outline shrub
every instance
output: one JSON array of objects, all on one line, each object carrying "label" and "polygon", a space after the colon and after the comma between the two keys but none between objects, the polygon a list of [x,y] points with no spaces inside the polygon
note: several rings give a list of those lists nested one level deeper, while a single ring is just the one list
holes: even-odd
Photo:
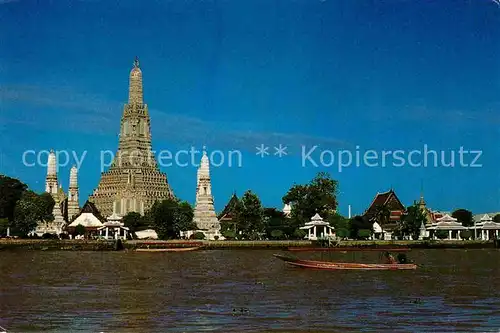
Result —
[{"label": "shrub", "polygon": [[460,237],[465,240],[469,240],[472,236],[472,232],[469,230],[462,230],[460,233]]},{"label": "shrub", "polygon": [[60,239],[69,239],[69,235],[65,233],[61,233],[59,236]]},{"label": "shrub", "polygon": [[304,239],[307,233],[304,230],[300,229],[296,229],[293,234],[294,238],[299,239]]},{"label": "shrub", "polygon": [[190,238],[193,239],[201,240],[205,239],[205,234],[202,232],[198,232],[194,233]]},{"label": "shrub", "polygon": [[438,230],[435,232],[435,236],[440,239],[444,239],[448,238],[448,234],[449,235],[448,231],[444,230]]},{"label": "shrub", "polygon": [[226,239],[230,240],[235,238],[236,237],[236,233],[234,231],[230,230],[225,230],[227,231],[223,231],[222,234]]},{"label": "shrub", "polygon": [[42,235],[42,239],[58,239],[58,236],[55,234],[48,233],[45,233]]},{"label": "shrub", "polygon": [[372,230],[366,229],[362,229],[358,230],[358,238],[362,239],[366,239],[370,237],[372,232],[370,231]]},{"label": "shrub", "polygon": [[276,229],[271,231],[271,237],[274,239],[279,239],[283,238],[283,236],[284,234],[282,230],[281,230]]},{"label": "shrub", "polygon": [[347,238],[349,235],[349,230],[345,228],[341,228],[337,230],[336,231],[336,236],[339,238],[344,239],[342,238]]}]

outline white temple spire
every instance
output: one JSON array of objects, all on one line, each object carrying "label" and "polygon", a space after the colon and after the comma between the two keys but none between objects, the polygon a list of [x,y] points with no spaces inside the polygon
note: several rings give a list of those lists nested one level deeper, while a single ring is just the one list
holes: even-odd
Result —
[{"label": "white temple spire", "polygon": [[143,89],[142,76],[142,72],[139,66],[139,60],[137,56],[134,62],[134,66],[131,71],[129,78],[129,104],[133,104],[142,105],[143,103]]},{"label": "white temple spire", "polygon": [[211,188],[211,181],[209,169],[209,158],[204,150],[197,173],[196,205],[194,211],[194,216],[193,220],[199,229],[203,231],[208,239],[217,239],[216,238],[222,239],[220,232],[220,224],[215,213]]},{"label": "white temple spire", "polygon": [[57,164],[56,155],[54,151],[55,150],[51,150],[49,154],[47,163],[47,167],[46,186],[45,191],[53,195],[57,195],[58,189],[57,168]]},{"label": "white temple spire", "polygon": [[79,204],[79,199],[78,176],[78,169],[74,165],[70,171],[70,176],[68,196],[68,217],[69,221],[72,221],[73,217],[77,215],[80,209]]},{"label": "white temple spire", "polygon": [[51,150],[48,157],[47,168],[47,175],[57,175],[57,165],[56,156],[54,150],[51,149]]},{"label": "white temple spire", "polygon": [[77,182],[78,169],[73,165],[70,171],[70,181],[69,186],[70,188],[74,187],[77,188],[78,186],[78,180]]}]

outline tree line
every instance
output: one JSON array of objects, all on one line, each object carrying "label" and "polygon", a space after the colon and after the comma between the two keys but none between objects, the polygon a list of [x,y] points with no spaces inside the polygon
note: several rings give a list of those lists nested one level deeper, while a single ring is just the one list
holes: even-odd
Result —
[{"label": "tree line", "polygon": [[6,235],[8,227],[12,236],[17,236],[24,237],[34,230],[38,224],[46,221],[50,221],[54,219],[52,213],[55,202],[51,195],[47,193],[38,194],[28,188],[28,186],[17,179],[9,177],[4,175],[0,175],[0,235]]},{"label": "tree line", "polygon": [[[291,212],[288,216],[276,208],[267,208],[263,206],[257,194],[248,189],[240,198],[235,198],[229,210],[231,218],[221,221],[221,233],[226,239],[245,240],[253,240],[272,239],[276,240],[293,239],[303,239],[307,233],[300,228],[317,213],[335,229],[338,238],[367,239],[373,234],[373,221],[377,221],[382,228],[389,222],[390,210],[384,206],[377,207],[375,215],[371,221],[365,216],[355,216],[349,219],[337,213],[338,182],[330,177],[329,173],[319,172],[308,184],[294,184],[282,198],[283,204],[290,204]],[[37,224],[53,220],[52,212],[55,203],[51,195],[47,193],[38,194],[29,189],[25,184],[16,179],[0,175],[0,235],[5,235],[8,227],[13,235],[24,237],[36,228]],[[194,211],[190,204],[177,198],[173,198],[157,202],[142,216],[138,213],[132,212],[124,216],[122,222],[128,227],[133,235],[138,231],[151,228],[156,231],[160,239],[179,239],[183,231],[198,229],[193,221]],[[393,232],[397,237],[409,236],[417,240],[421,225],[427,222],[426,214],[415,204],[406,209]],[[465,209],[458,209],[451,214],[466,227],[474,224],[472,213]],[[492,218],[496,222],[500,222],[500,214]],[[436,235],[446,237],[445,233]]]}]

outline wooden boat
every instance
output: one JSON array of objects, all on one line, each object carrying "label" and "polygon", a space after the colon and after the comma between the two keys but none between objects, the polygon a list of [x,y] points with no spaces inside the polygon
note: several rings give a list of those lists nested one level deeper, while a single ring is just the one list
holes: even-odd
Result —
[{"label": "wooden boat", "polygon": [[333,270],[413,270],[417,268],[417,264],[370,264],[352,263],[330,262],[321,261],[303,260],[295,258],[274,254],[275,257],[284,261],[288,264],[299,267],[306,268],[318,269]]},{"label": "wooden boat", "polygon": [[136,243],[138,244],[136,245],[148,246],[152,245],[156,245],[168,247],[180,246],[193,247],[199,247],[204,245],[204,243],[199,241],[177,241],[173,242],[161,241],[141,241]]},{"label": "wooden boat", "polygon": [[201,247],[181,247],[177,248],[157,248],[155,249],[141,248],[134,250],[137,252],[180,252],[193,251],[198,249]]},{"label": "wooden boat", "polygon": [[323,248],[311,247],[290,247],[286,250],[296,252],[345,252],[372,251],[403,252],[407,252],[411,250],[410,248],[388,248],[380,247],[374,248],[352,247],[327,247]]}]

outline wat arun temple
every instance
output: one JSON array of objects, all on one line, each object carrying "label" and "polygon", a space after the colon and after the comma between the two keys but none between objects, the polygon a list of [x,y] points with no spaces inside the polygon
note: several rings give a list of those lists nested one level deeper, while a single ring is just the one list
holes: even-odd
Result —
[{"label": "wat arun temple", "polygon": [[[68,228],[80,224],[86,228],[99,226],[99,231],[103,228],[124,228],[121,218],[131,212],[136,212],[142,215],[153,206],[155,202],[175,197],[168,182],[166,174],[161,172],[156,161],[152,148],[151,123],[148,108],[143,99],[142,73],[137,57],[129,77],[129,97],[122,114],[118,148],[109,169],[102,173],[98,186],[89,197],[87,203],[80,209],[78,203],[78,193],[77,170],[75,166],[71,169],[68,196],[63,190],[58,181],[56,153],[52,150],[49,155],[46,182],[46,192],[51,194],[56,203],[53,212],[54,220],[38,225],[35,234],[53,233],[59,234]],[[204,151],[197,174],[196,201],[193,220],[196,224],[198,230],[190,230],[185,233],[186,238],[196,232],[203,232],[207,239],[224,239],[220,233],[220,223],[215,213],[211,188],[211,182],[209,168],[209,159]],[[86,220],[88,214],[92,215],[96,218]],[[86,226],[86,222],[94,224]]]},{"label": "wat arun temple", "polygon": [[103,216],[109,216],[114,213],[123,216],[130,212],[138,212],[143,215],[155,202],[173,197],[173,193],[168,183],[166,174],[160,171],[152,151],[152,144],[150,120],[147,104],[144,104],[143,95],[142,72],[139,66],[139,62],[136,57],[129,79],[129,97],[128,102],[124,107],[121,123],[118,149],[109,170],[102,173],[100,181],[89,200],[93,202]]}]

